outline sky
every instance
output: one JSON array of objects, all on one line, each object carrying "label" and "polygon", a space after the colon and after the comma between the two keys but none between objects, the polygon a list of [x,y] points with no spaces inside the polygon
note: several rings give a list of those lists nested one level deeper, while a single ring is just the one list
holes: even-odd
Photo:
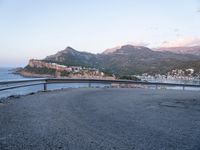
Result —
[{"label": "sky", "polygon": [[0,67],[10,67],[25,66],[30,58],[43,59],[48,55],[55,54],[57,51],[62,50],[69,46],[81,51],[85,51],[95,53],[101,53],[106,49],[122,45],[129,44],[145,46],[152,48],[156,47],[185,46],[191,46],[200,45],[200,0],[121,0],[0,0]]}]

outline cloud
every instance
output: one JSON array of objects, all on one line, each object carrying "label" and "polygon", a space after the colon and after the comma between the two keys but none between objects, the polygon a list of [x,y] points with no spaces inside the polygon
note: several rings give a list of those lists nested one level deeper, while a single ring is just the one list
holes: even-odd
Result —
[{"label": "cloud", "polygon": [[[200,3],[198,4],[198,7],[196,9],[197,12],[200,12],[200,6],[199,7]],[[200,2],[200,1],[199,1]]]},{"label": "cloud", "polygon": [[129,42],[128,44],[136,46],[144,46],[145,47],[149,45],[150,44],[143,41],[135,41],[133,42]]},{"label": "cloud", "polygon": [[200,39],[198,38],[193,37],[190,37],[186,38],[180,38],[173,41],[163,41],[161,45],[161,47],[189,47],[196,46],[200,46]]},{"label": "cloud", "polygon": [[152,27],[147,27],[146,30],[149,31],[155,31],[159,30],[159,28],[155,26],[150,26]]},{"label": "cloud", "polygon": [[179,30],[180,29],[176,28],[175,27],[174,32],[179,32]]}]

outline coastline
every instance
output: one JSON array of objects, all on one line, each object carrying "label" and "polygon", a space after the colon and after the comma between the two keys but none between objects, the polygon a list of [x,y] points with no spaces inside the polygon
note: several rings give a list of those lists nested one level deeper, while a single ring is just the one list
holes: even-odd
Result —
[{"label": "coastline", "polygon": [[26,71],[21,68],[22,69],[16,69],[12,71],[13,74],[17,74],[23,77],[28,78],[81,78],[96,79],[102,79],[115,80],[116,78],[109,76],[101,77],[103,76],[87,76],[89,75],[83,76],[70,75],[68,76],[59,76],[47,74],[39,74]]},{"label": "coastline", "polygon": [[18,74],[22,76],[23,77],[25,77],[28,78],[26,77],[31,78],[48,78],[48,77],[52,78],[56,76],[45,74],[38,74],[29,72],[22,70],[18,71],[13,72],[13,74]]}]

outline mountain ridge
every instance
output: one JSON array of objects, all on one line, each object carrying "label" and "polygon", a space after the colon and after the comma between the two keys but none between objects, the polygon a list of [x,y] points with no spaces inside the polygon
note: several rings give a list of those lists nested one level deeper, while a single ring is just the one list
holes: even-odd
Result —
[{"label": "mountain ridge", "polygon": [[168,51],[179,54],[188,54],[200,56],[200,46],[188,46],[188,47],[186,46],[184,47],[165,47],[155,48],[152,50],[159,51]]},{"label": "mountain ridge", "polygon": [[187,54],[181,54],[175,53],[168,51],[155,51],[147,47],[142,46],[124,45],[118,48],[111,52],[107,53],[103,52],[99,54],[95,54],[87,52],[78,51],[71,47],[68,47],[61,51],[60,51],[53,55],[47,56],[43,61],[58,63],[58,64],[70,66],[74,66],[93,67],[101,70],[107,72],[123,75],[140,74],[145,73],[154,74],[158,73],[161,74],[165,74],[170,71],[174,69],[181,68],[179,69],[195,68],[196,72],[200,72],[200,65],[196,65],[200,63],[200,57],[198,56]]}]

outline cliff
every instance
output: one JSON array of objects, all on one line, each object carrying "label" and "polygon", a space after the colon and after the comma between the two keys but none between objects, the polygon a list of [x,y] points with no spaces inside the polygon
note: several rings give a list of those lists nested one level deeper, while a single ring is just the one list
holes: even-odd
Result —
[{"label": "cliff", "polygon": [[59,65],[61,64],[47,62],[40,60],[31,59],[26,67],[17,72],[23,76],[30,77],[52,77],[61,78],[59,77],[66,78],[83,78],[102,79],[116,79],[112,76],[110,76],[102,72],[97,69],[93,68],[88,68],[80,66],[71,66]]}]

